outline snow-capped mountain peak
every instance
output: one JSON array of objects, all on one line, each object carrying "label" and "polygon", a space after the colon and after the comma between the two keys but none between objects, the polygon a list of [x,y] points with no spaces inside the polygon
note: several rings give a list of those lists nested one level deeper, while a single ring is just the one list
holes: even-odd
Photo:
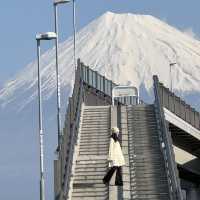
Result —
[{"label": "snow-capped mountain peak", "polygon": [[[169,86],[170,82],[170,62],[176,62],[177,64],[173,66],[171,75],[173,80],[173,88],[185,92],[200,92],[200,42],[187,35],[154,17],[148,15],[122,14],[108,12],[103,15],[86,26],[77,33],[77,56],[86,64],[92,67],[100,73],[117,83],[124,84],[130,83],[136,86],[143,84],[148,91],[152,86],[152,76],[156,73],[165,85]],[[19,102],[23,106],[32,101],[37,96],[37,63],[35,60],[25,68],[11,80],[5,83],[4,87],[0,92],[0,104],[4,106],[12,102]],[[67,87],[69,91],[73,85],[74,70],[73,63],[73,41],[71,37],[59,45],[59,69],[61,77],[61,84],[63,88]],[[47,51],[42,57],[42,88],[44,93],[45,99],[49,99],[55,91],[55,50],[54,48]]]}]

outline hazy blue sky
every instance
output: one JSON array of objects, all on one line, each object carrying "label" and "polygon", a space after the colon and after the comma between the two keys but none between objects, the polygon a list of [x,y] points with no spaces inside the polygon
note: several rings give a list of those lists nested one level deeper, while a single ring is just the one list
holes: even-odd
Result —
[{"label": "hazy blue sky", "polygon": [[[52,0],[14,0],[10,1],[2,1],[0,7],[0,68],[0,88],[5,80],[12,77],[18,71],[26,66],[30,62],[36,58],[36,47],[35,36],[37,32],[44,32],[53,30],[53,13]],[[174,26],[191,34],[196,37],[200,37],[200,26],[199,24],[200,14],[199,10],[200,6],[200,0],[144,0],[77,0],[77,28],[79,29],[107,11],[110,11],[123,13],[128,12],[140,14],[150,14],[161,19]],[[28,137],[29,129],[25,131],[23,127],[16,131],[11,125],[8,130],[5,124],[3,125],[5,132],[3,135],[1,132],[0,150],[1,157],[0,164],[4,163],[0,168],[8,172],[9,165],[13,165],[16,169],[15,174],[11,173],[5,173],[0,171],[0,199],[5,200],[10,200],[14,198],[22,200],[35,200],[38,196],[36,190],[40,185],[31,185],[37,178],[33,177],[35,173],[39,174],[38,163],[29,156],[37,154],[34,152],[29,154],[30,150],[36,148],[32,141],[37,139],[35,135]],[[72,34],[72,6],[68,4],[59,9],[61,39],[62,41]],[[47,200],[53,200],[53,192],[47,184],[48,196]],[[16,141],[11,141],[14,134],[21,132],[21,134]],[[49,45],[45,44],[42,47],[46,49],[54,44],[50,43]],[[23,143],[31,148],[24,151]],[[20,166],[27,163],[26,171]],[[19,178],[22,186],[17,185]],[[0,112],[0,116],[5,116],[6,114]],[[14,187],[10,192],[9,186]],[[51,178],[53,174],[47,174]],[[0,124],[2,130],[2,120]],[[34,112],[31,109],[30,113]],[[8,122],[3,123],[8,125]],[[49,164],[52,163],[50,159]]]}]

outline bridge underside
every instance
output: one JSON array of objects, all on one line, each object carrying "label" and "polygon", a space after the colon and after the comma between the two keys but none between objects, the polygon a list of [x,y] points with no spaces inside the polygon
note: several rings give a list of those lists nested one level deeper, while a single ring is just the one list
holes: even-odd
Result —
[{"label": "bridge underside", "polygon": [[[183,193],[187,199],[195,199],[193,200],[199,199],[200,191],[200,140],[193,136],[189,133],[172,123],[169,123],[168,126],[171,133],[172,138],[174,146],[181,149],[183,153],[180,160],[177,159],[177,167],[179,172],[179,176],[181,181],[181,187],[183,191]],[[176,150],[175,152],[175,156],[178,156],[176,155]]]},{"label": "bridge underside", "polygon": [[185,199],[192,200],[198,200],[200,195],[200,175],[196,175],[198,174],[192,172],[188,170],[182,166],[178,165],[179,175],[181,182],[181,186]]},{"label": "bridge underside", "polygon": [[172,135],[173,142],[175,146],[179,147],[184,150],[200,158],[200,140],[190,134],[182,129],[171,123],[169,123],[169,129]]}]

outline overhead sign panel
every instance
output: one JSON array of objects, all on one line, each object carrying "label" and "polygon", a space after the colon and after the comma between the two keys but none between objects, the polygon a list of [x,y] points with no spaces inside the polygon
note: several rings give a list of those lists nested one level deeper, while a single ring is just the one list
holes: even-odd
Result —
[{"label": "overhead sign panel", "polygon": [[116,97],[131,96],[138,96],[138,91],[136,87],[128,86],[116,86],[118,87],[114,87],[113,90],[113,95]]},{"label": "overhead sign panel", "polygon": [[112,101],[114,106],[114,98],[119,97],[137,97],[139,103],[139,93],[137,88],[132,86],[117,86],[113,88],[112,93]]}]

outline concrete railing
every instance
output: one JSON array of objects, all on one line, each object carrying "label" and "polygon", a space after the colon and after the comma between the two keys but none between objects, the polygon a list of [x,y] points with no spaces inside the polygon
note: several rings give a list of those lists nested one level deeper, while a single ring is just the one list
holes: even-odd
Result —
[{"label": "concrete railing", "polygon": [[175,160],[175,156],[174,154],[171,135],[168,129],[165,118],[164,114],[163,105],[161,102],[160,93],[159,95],[160,90],[158,84],[159,86],[159,81],[157,76],[152,77],[154,81],[154,85],[155,103],[154,104],[156,109],[156,113],[160,131],[160,144],[164,157],[165,163],[165,167],[167,171],[168,180],[168,184],[170,189],[170,199],[173,200],[183,200],[182,194],[179,177],[178,176],[177,166]]},{"label": "concrete railing", "polygon": [[80,78],[80,73],[77,68],[73,93],[69,100],[65,123],[65,127],[63,131],[64,133],[64,137],[62,141],[60,156],[61,168],[61,173],[60,171],[61,176],[60,181],[61,179],[61,193],[63,193],[59,196],[62,196],[61,199],[66,199],[70,188],[70,182],[72,174],[72,169],[74,153],[75,146],[77,142],[78,130],[79,130],[80,118],[83,100],[83,84]]}]

